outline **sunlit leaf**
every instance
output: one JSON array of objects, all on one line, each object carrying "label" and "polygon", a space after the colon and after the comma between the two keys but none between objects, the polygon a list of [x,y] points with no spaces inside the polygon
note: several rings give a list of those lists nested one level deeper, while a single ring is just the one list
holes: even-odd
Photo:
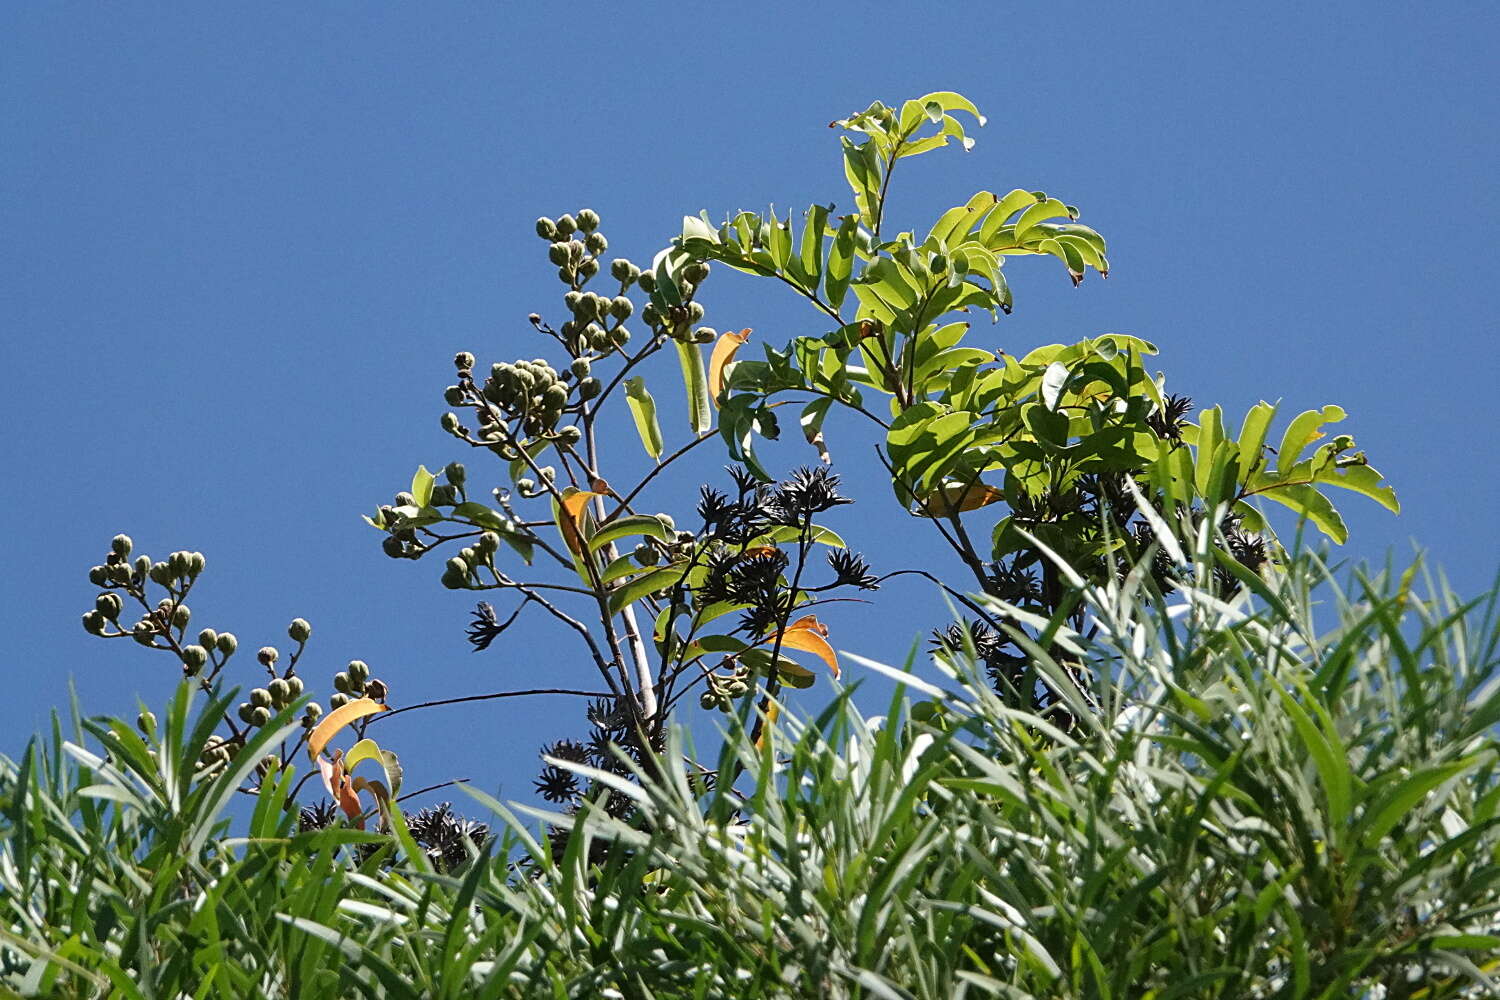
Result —
[{"label": "sunlit leaf", "polygon": [[640,376],[632,376],[624,381],[626,399],[644,448],[653,460],[659,460],[664,449],[662,432],[658,421],[654,399],[646,388],[644,378]]},{"label": "sunlit leaf", "polygon": [[356,720],[384,711],[389,711],[389,706],[367,697],[363,697],[345,703],[324,716],[313,730],[308,739],[308,752],[311,757],[316,758],[320,755],[327,744],[338,732]]},{"label": "sunlit leaf", "polygon": [[718,401],[724,390],[724,377],[725,369],[733,360],[736,353],[750,337],[751,329],[746,328],[737,333],[727,331],[720,336],[712,351],[707,374],[709,397],[717,407]]}]

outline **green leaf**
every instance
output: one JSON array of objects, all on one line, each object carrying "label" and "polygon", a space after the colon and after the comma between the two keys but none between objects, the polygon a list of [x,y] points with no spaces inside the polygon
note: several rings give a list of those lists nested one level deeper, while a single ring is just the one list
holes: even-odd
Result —
[{"label": "green leaf", "polygon": [[629,582],[609,594],[608,603],[611,614],[620,612],[624,607],[652,592],[670,587],[683,577],[688,567],[688,563],[679,563],[658,568],[647,574]]},{"label": "green leaf", "polygon": [[858,227],[857,216],[843,216],[830,248],[827,266],[824,276],[824,292],[829,305],[835,310],[839,309],[845,299],[851,281],[852,263],[855,251],[855,233]]},{"label": "green leaf", "polygon": [[1068,368],[1064,365],[1057,362],[1052,362],[1043,374],[1040,390],[1042,401],[1046,408],[1053,411],[1057,409],[1058,403],[1069,376]]},{"label": "green leaf", "polygon": [[1464,773],[1490,757],[1489,753],[1480,753],[1451,763],[1431,766],[1417,771],[1402,781],[1378,802],[1368,806],[1360,825],[1360,836],[1364,843],[1373,847],[1404,817],[1411,813],[1431,791],[1443,783]]},{"label": "green leaf", "polygon": [[1239,475],[1242,482],[1248,481],[1263,459],[1263,448],[1269,426],[1274,417],[1276,409],[1274,405],[1261,401],[1248,411],[1243,421],[1238,439],[1239,453]]},{"label": "green leaf", "polygon": [[674,341],[678,355],[686,391],[690,425],[694,433],[701,435],[713,428],[713,414],[708,392],[705,365],[701,350],[696,344]]},{"label": "green leaf", "polygon": [[666,541],[673,539],[673,534],[658,517],[647,515],[630,515],[610,521],[602,525],[589,539],[587,544],[590,549],[596,551],[613,541],[630,536],[647,536]]},{"label": "green leaf", "polygon": [[664,449],[662,433],[658,421],[654,399],[646,388],[644,378],[639,375],[625,379],[625,389],[626,399],[644,448],[653,460],[659,460]]},{"label": "green leaf", "polygon": [[1353,781],[1346,753],[1336,734],[1330,731],[1326,734],[1286,690],[1277,685],[1276,690],[1301,740],[1319,775],[1329,810],[1329,831],[1336,834],[1347,822],[1352,807]]},{"label": "green leaf", "polygon": [[1339,422],[1345,418],[1345,410],[1335,405],[1327,405],[1320,411],[1307,411],[1295,417],[1284,434],[1278,452],[1277,470],[1289,470],[1300,458],[1307,446],[1324,436],[1321,431],[1323,424]]},{"label": "green leaf", "polygon": [[423,466],[419,466],[411,482],[410,492],[414,498],[415,506],[422,508],[428,507],[431,501],[432,489],[436,478]]}]

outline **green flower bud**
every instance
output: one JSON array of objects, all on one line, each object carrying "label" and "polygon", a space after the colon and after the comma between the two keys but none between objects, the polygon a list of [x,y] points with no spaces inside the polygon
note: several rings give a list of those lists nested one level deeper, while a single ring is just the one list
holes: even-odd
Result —
[{"label": "green flower bud", "polygon": [[228,656],[233,655],[237,648],[237,637],[232,633],[226,632],[218,634],[215,644],[219,652],[224,656]]},{"label": "green flower bud", "polygon": [[134,565],[134,573],[143,581],[148,578],[152,565],[152,560],[148,555],[142,554],[136,558]]},{"label": "green flower bud", "polygon": [[268,707],[258,707],[253,709],[251,715],[250,724],[257,727],[262,727],[268,724],[271,718],[271,713]]},{"label": "green flower bud", "polygon": [[619,258],[611,262],[610,273],[613,278],[623,284],[629,284],[633,282],[637,273],[629,259]]},{"label": "green flower bud", "polygon": [[258,765],[258,770],[261,775],[265,776],[280,769],[281,763],[279,757],[273,754],[268,754],[261,759]]},{"label": "green flower bud", "polygon": [[398,507],[415,505],[415,499],[414,495],[406,491],[400,491],[394,495],[393,502],[394,506]]},{"label": "green flower bud", "polygon": [[492,554],[498,549],[500,539],[498,533],[487,531],[480,535],[476,542],[475,547],[478,551],[487,555]]},{"label": "green flower bud", "polygon": [[455,385],[444,388],[444,400],[447,405],[454,406],[458,406],[463,405],[465,398],[465,392],[460,386]]},{"label": "green flower bud", "polygon": [[599,267],[597,260],[593,259],[585,259],[578,265],[577,270],[579,275],[586,279],[592,278],[598,273]]},{"label": "green flower bud", "polygon": [[609,314],[617,320],[623,320],[628,318],[632,315],[634,307],[632,300],[622,295],[611,299],[609,306]]},{"label": "green flower bud", "polygon": [[454,357],[454,363],[456,370],[463,372],[472,370],[476,362],[476,358],[471,352],[463,351],[457,353]]},{"label": "green flower bud", "polygon": [[404,543],[398,538],[393,535],[387,535],[382,541],[381,545],[384,553],[391,558],[400,558],[404,557],[406,553]]},{"label": "green flower bud", "polygon": [[570,260],[570,253],[567,242],[553,242],[549,248],[548,257],[551,263],[555,265],[563,266],[568,264]]},{"label": "green flower bud", "polygon": [[323,714],[323,710],[320,704],[316,702],[309,702],[304,711],[304,717],[313,720],[317,720]]},{"label": "green flower bud", "polygon": [[468,564],[461,557],[453,557],[448,560],[446,566],[448,571],[467,577],[469,570]]},{"label": "green flower bud", "polygon": [[143,619],[135,624],[132,629],[133,638],[142,645],[152,645],[157,631],[155,625],[149,621]]},{"label": "green flower bud", "polygon": [[557,219],[555,225],[560,236],[565,237],[570,236],[577,228],[577,223],[571,214],[564,214]]},{"label": "green flower bud", "polygon": [[706,278],[711,270],[708,263],[699,261],[690,263],[684,266],[681,273],[685,280],[696,285],[701,284]]},{"label": "green flower bud", "polygon": [[336,693],[329,698],[330,709],[336,709],[349,702],[350,698],[347,694],[340,693]]},{"label": "green flower bud", "polygon": [[585,246],[588,252],[592,254],[597,255],[604,253],[608,247],[608,242],[605,236],[599,232],[591,232],[585,239]]},{"label": "green flower bud", "polygon": [[106,618],[96,610],[92,610],[83,614],[81,619],[84,630],[88,633],[94,635],[102,635],[106,627]]},{"label": "green flower bud", "polygon": [[157,728],[157,720],[153,713],[148,710],[140,713],[136,721],[138,729],[146,736],[153,736]]},{"label": "green flower bud", "polygon": [[247,724],[251,723],[256,707],[249,703],[241,703],[238,707],[238,716],[242,722]]},{"label": "green flower bud", "polygon": [[190,674],[194,674],[205,665],[208,659],[207,649],[199,644],[184,646],[181,653],[182,662]]},{"label": "green flower bud", "polygon": [[463,561],[466,567],[472,567],[481,564],[476,548],[471,547],[465,547],[459,551],[457,558]]},{"label": "green flower bud", "polygon": [[566,426],[558,429],[558,435],[560,440],[564,445],[569,446],[577,445],[580,441],[582,437],[582,431],[577,426]]},{"label": "green flower bud", "polygon": [[566,404],[568,397],[567,387],[554,383],[548,387],[542,395],[544,407],[550,409],[559,409]]},{"label": "green flower bud", "polygon": [[448,506],[455,505],[458,501],[457,489],[452,484],[437,484],[432,487],[430,499],[430,504],[434,506]]},{"label": "green flower bud", "polygon": [[578,213],[577,220],[577,224],[580,229],[587,233],[593,232],[600,225],[600,217],[595,211],[585,208]]},{"label": "green flower bud", "polygon": [[675,530],[675,520],[669,514],[663,513],[659,513],[654,515],[667,531],[671,532]]},{"label": "green flower bud", "polygon": [[95,586],[105,586],[110,580],[109,568],[103,565],[96,565],[89,570],[88,578],[90,583]]},{"label": "green flower bud", "polygon": [[198,644],[204,647],[205,650],[215,648],[218,640],[218,634],[213,628],[204,628],[198,635]]},{"label": "green flower bud", "polygon": [[195,551],[188,554],[188,575],[195,577],[202,573],[206,567],[206,557],[200,552]]},{"label": "green flower bud", "polygon": [[187,575],[189,566],[188,552],[180,550],[170,554],[167,561],[172,578],[180,578]]},{"label": "green flower bud", "polygon": [[274,647],[270,646],[266,646],[259,649],[257,653],[257,659],[260,664],[265,667],[272,667],[279,657],[279,651]]},{"label": "green flower bud", "polygon": [[298,643],[305,643],[310,638],[311,632],[311,624],[304,619],[299,617],[294,619],[288,626],[288,635],[291,640]]},{"label": "green flower bud", "polygon": [[609,337],[610,341],[614,346],[623,348],[629,342],[631,335],[629,329],[622,325],[610,330]]},{"label": "green flower bud", "polygon": [[[587,301],[584,294],[576,290],[571,290],[564,295],[564,303],[566,308],[575,315],[583,308],[587,307],[583,304]],[[568,332],[567,328],[567,324],[564,324],[563,333]]]},{"label": "green flower bud", "polygon": [[117,619],[122,609],[122,600],[116,593],[106,592],[96,596],[95,610],[107,620],[112,621]]},{"label": "green flower bud", "polygon": [[347,694],[351,687],[349,674],[342,671],[335,674],[333,680],[333,685],[336,692]]},{"label": "green flower bud", "polygon": [[587,401],[592,399],[599,395],[602,390],[602,385],[598,379],[593,377],[589,377],[580,381],[578,385],[578,392],[580,399]]},{"label": "green flower bud", "polygon": [[659,554],[655,548],[647,543],[641,543],[636,546],[633,552],[633,557],[637,563],[643,566],[648,566],[655,565],[659,560]]},{"label": "green flower bud", "polygon": [[272,680],[267,686],[273,704],[279,707],[287,703],[291,697],[291,687],[285,679],[278,678]]},{"label": "green flower bud", "polygon": [[185,604],[176,606],[172,614],[172,625],[180,629],[185,628],[189,623],[191,616],[191,611]]},{"label": "green flower bud", "polygon": [[555,481],[556,475],[556,467],[550,466],[544,466],[539,469],[540,474],[543,479],[549,482]]},{"label": "green flower bud", "polygon": [[557,274],[559,280],[565,284],[571,285],[575,277],[576,273],[571,264],[559,267]]},{"label": "green flower bud", "polygon": [[132,549],[133,545],[132,539],[128,535],[122,534],[118,534],[111,540],[111,551],[122,558],[128,557]]},{"label": "green flower bud", "polygon": [[301,696],[304,691],[304,683],[299,676],[294,675],[285,679],[285,683],[288,685],[289,691],[288,701],[293,700]]},{"label": "green flower bud", "polygon": [[697,323],[701,321],[705,314],[704,308],[700,303],[694,302],[689,302],[686,307],[689,323]]},{"label": "green flower bud", "polygon": [[700,327],[693,332],[692,339],[693,343],[704,344],[712,343],[717,337],[717,333],[713,328],[707,327]]},{"label": "green flower bud", "polygon": [[591,369],[591,363],[589,359],[585,358],[577,358],[570,364],[570,372],[577,378],[581,379],[589,376]]},{"label": "green flower bud", "polygon": [[555,223],[549,218],[545,217],[541,217],[536,220],[535,226],[535,230],[538,236],[545,240],[554,240],[558,234],[557,227]]},{"label": "green flower bud", "polygon": [[661,318],[660,313],[654,303],[648,302],[643,308],[641,314],[641,320],[648,325],[653,327],[659,325]]},{"label": "green flower bud", "polygon": [[654,292],[656,283],[654,273],[650,271],[642,271],[637,277],[636,282],[642,290],[648,294]]},{"label": "green flower bud", "polygon": [[249,700],[252,706],[259,708],[268,707],[274,702],[270,691],[264,688],[253,688],[249,694]]},{"label": "green flower bud", "polygon": [[440,422],[443,430],[451,434],[459,434],[461,431],[461,425],[459,419],[456,414],[450,411],[443,414]]},{"label": "green flower bud", "polygon": [[129,584],[131,579],[131,568],[127,565],[122,563],[118,563],[113,565],[108,566],[106,570],[109,581],[120,584]]},{"label": "green flower bud", "polygon": [[370,668],[366,662],[361,660],[352,660],[346,665],[346,670],[350,677],[363,681],[369,678],[371,672]]},{"label": "green flower bud", "polygon": [[468,580],[465,574],[456,572],[451,569],[445,569],[440,581],[441,585],[447,589],[462,589]]},{"label": "green flower bud", "polygon": [[711,691],[705,691],[700,695],[699,702],[701,709],[709,710],[718,707],[718,700]]}]

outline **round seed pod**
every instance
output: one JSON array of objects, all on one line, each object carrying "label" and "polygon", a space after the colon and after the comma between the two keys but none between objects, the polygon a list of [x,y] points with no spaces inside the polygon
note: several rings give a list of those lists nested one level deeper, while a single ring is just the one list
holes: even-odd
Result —
[{"label": "round seed pod", "polygon": [[179,629],[184,628],[188,625],[191,617],[191,612],[189,608],[185,605],[179,605],[173,610],[171,620],[173,625]]},{"label": "round seed pod", "polygon": [[456,370],[462,372],[471,371],[476,362],[475,354],[467,351],[456,352],[453,360]]},{"label": "round seed pod", "polygon": [[230,656],[237,650],[237,638],[233,633],[227,632],[218,634],[215,644],[219,652],[225,656]]},{"label": "round seed pod", "polygon": [[198,644],[202,646],[207,650],[215,648],[218,638],[218,634],[213,628],[204,628],[198,635]]},{"label": "round seed pod", "polygon": [[96,565],[89,570],[88,577],[90,583],[95,586],[105,586],[110,580],[110,575],[108,567],[101,565]]},{"label": "round seed pod", "polygon": [[585,358],[577,358],[571,363],[570,368],[571,374],[580,379],[588,377],[591,370],[591,363],[589,359]]},{"label": "round seed pod", "polygon": [[195,551],[188,554],[188,576],[195,577],[202,573],[206,567],[206,557],[200,552]]},{"label": "round seed pod", "polygon": [[611,261],[610,270],[611,277],[623,284],[628,284],[633,282],[635,274],[631,273],[635,270],[631,262],[623,257]]},{"label": "round seed pod", "polygon": [[238,711],[238,716],[241,721],[248,724],[251,723],[256,707],[247,702],[239,704]]},{"label": "round seed pod", "polygon": [[642,290],[648,294],[652,293],[655,288],[655,277],[653,272],[647,271],[641,271],[636,278],[636,282]]},{"label": "round seed pod", "polygon": [[689,323],[697,323],[701,321],[705,314],[705,309],[700,303],[694,302],[690,302],[685,307],[687,311]]},{"label": "round seed pod", "polygon": [[265,707],[257,707],[252,710],[250,724],[258,727],[262,727],[268,724],[271,718],[271,712],[269,708]]},{"label": "round seed pod", "polygon": [[642,566],[651,566],[659,562],[659,554],[654,547],[646,543],[640,543],[634,549],[632,555],[636,562]]},{"label": "round seed pod", "polygon": [[465,585],[467,581],[467,577],[461,573],[456,573],[450,569],[446,569],[443,574],[440,580],[441,585],[448,589],[462,589]]},{"label": "round seed pod", "polygon": [[304,643],[310,638],[311,632],[311,624],[304,619],[299,617],[294,619],[288,626],[288,636],[293,642]]},{"label": "round seed pod", "polygon": [[329,705],[330,709],[336,709],[349,702],[350,698],[347,694],[339,693],[334,693],[329,700]]},{"label": "round seed pod", "polygon": [[589,258],[580,262],[577,269],[579,274],[586,279],[592,278],[598,273],[599,267],[597,260]]},{"label": "round seed pod", "polygon": [[343,693],[347,693],[350,689],[350,678],[347,673],[342,671],[335,674],[333,680],[333,685],[336,692]]},{"label": "round seed pod", "polygon": [[574,269],[570,263],[569,265],[564,265],[559,267],[557,273],[559,280],[565,284],[572,284],[576,274]]},{"label": "round seed pod", "polygon": [[597,212],[591,209],[586,208],[579,211],[577,218],[577,222],[578,228],[587,233],[593,232],[599,225],[601,220]]},{"label": "round seed pod", "polygon": [[257,651],[257,659],[260,664],[265,667],[269,667],[273,666],[279,657],[279,652],[275,647],[269,646],[264,646]]},{"label": "round seed pod", "polygon": [[117,594],[110,592],[100,593],[96,598],[95,610],[106,619],[112,621],[116,620],[122,610],[122,600]]},{"label": "round seed pod", "polygon": [[569,214],[564,214],[557,219],[555,223],[559,236],[564,237],[570,236],[577,228],[577,223],[573,216]]},{"label": "round seed pod", "polygon": [[487,531],[480,535],[476,543],[476,548],[481,552],[488,554],[492,554],[498,550],[500,539],[498,533]]},{"label": "round seed pod", "polygon": [[593,377],[589,377],[580,381],[578,385],[578,392],[580,399],[587,401],[599,395],[602,390],[602,386],[598,379]]},{"label": "round seed pod", "polygon": [[291,697],[291,689],[289,684],[285,679],[275,678],[267,686],[273,705],[279,707],[287,703]]},{"label": "round seed pod", "polygon": [[685,280],[696,285],[701,284],[710,273],[710,265],[706,262],[699,261],[690,263],[684,266],[681,273]]},{"label": "round seed pod", "polygon": [[132,631],[133,639],[143,645],[152,645],[157,632],[156,626],[144,619],[134,624]]},{"label": "round seed pod", "polygon": [[566,446],[572,446],[577,444],[581,441],[582,435],[582,431],[577,427],[572,425],[563,427],[558,430],[558,436],[560,441]]},{"label": "round seed pod", "polygon": [[661,317],[659,311],[654,303],[648,302],[643,308],[641,314],[641,319],[648,325],[654,327],[659,325],[661,321]]},{"label": "round seed pod", "polygon": [[129,556],[133,546],[133,541],[128,535],[122,534],[118,534],[111,540],[111,551],[123,559]]},{"label": "round seed pod", "polygon": [[405,547],[402,541],[393,535],[387,535],[382,541],[382,548],[385,554],[392,558],[401,558],[405,556]]},{"label": "round seed pod", "polygon": [[568,264],[570,259],[570,254],[567,242],[553,242],[550,246],[548,252],[548,257],[551,263],[555,265],[564,266]]},{"label": "round seed pod", "polygon": [[208,657],[207,648],[194,644],[183,647],[181,655],[182,662],[189,673],[195,673],[206,664]]},{"label": "round seed pod", "polygon": [[289,692],[288,701],[293,700],[301,696],[304,690],[304,683],[300,677],[294,675],[285,679]]},{"label": "round seed pod", "polygon": [[304,718],[315,721],[323,715],[323,710],[320,704],[316,702],[309,702],[304,711]]},{"label": "round seed pod", "polygon": [[558,234],[556,224],[549,218],[545,217],[541,217],[536,220],[535,226],[535,230],[538,236],[545,240],[554,240]]},{"label": "round seed pod", "polygon": [[248,698],[252,706],[259,708],[269,707],[273,702],[273,698],[269,690],[265,688],[255,688],[250,691]]},{"label": "round seed pod", "polygon": [[604,253],[608,247],[608,242],[605,236],[598,231],[589,233],[584,242],[587,250],[590,254],[597,255]]},{"label": "round seed pod", "polygon": [[621,324],[609,332],[609,338],[612,345],[623,348],[629,342],[631,335],[630,330]]},{"label": "round seed pod", "polygon": [[367,663],[361,660],[351,660],[345,668],[350,677],[362,682],[368,679],[371,671]]},{"label": "round seed pod", "polygon": [[634,308],[632,300],[622,295],[611,299],[609,306],[609,314],[617,320],[623,320],[628,318],[632,315]]},{"label": "round seed pod", "polygon": [[93,635],[102,635],[106,627],[106,621],[103,615],[96,610],[91,610],[81,616],[82,625],[85,631]]}]

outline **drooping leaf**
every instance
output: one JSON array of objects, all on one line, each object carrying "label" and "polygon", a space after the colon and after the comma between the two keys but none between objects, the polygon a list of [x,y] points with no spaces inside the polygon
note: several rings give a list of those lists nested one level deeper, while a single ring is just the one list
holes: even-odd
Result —
[{"label": "drooping leaf", "polygon": [[636,536],[648,536],[664,541],[672,540],[674,534],[659,517],[648,515],[629,515],[611,520],[599,527],[588,540],[588,548],[595,551],[609,543],[625,537]]},{"label": "drooping leaf", "polygon": [[716,407],[724,389],[724,377],[725,369],[733,360],[736,353],[750,337],[751,329],[746,328],[737,333],[728,330],[720,336],[712,351],[708,369],[708,395]]},{"label": "drooping leaf", "polygon": [[575,556],[581,556],[585,550],[584,523],[587,507],[590,501],[604,494],[591,491],[585,491],[569,488],[564,491],[562,502],[558,505],[556,521],[568,547]]},{"label": "drooping leaf", "polygon": [[[808,615],[790,624],[780,634],[780,644],[782,648],[794,649],[816,655],[827,665],[835,677],[841,675],[835,652],[827,641],[828,627],[819,622],[816,616]],[[769,641],[774,647],[774,640]]]},{"label": "drooping leaf", "polygon": [[954,514],[976,509],[1004,500],[1004,494],[1002,490],[981,482],[966,485],[959,483],[948,484],[922,498],[919,508],[919,515],[925,517],[948,517]]},{"label": "drooping leaf", "polygon": [[344,757],[343,762],[346,772],[352,772],[359,763],[365,760],[374,760],[384,771],[390,795],[399,794],[404,772],[397,755],[392,751],[382,749],[373,739],[365,738],[356,743]]},{"label": "drooping leaf", "polygon": [[697,344],[674,341],[682,371],[686,393],[690,425],[694,433],[701,435],[713,428],[713,416],[702,354]]},{"label": "drooping leaf", "polygon": [[659,460],[664,449],[662,432],[658,421],[654,399],[646,388],[644,378],[640,376],[626,378],[624,385],[627,404],[632,414],[639,436],[646,451],[653,460]]}]

